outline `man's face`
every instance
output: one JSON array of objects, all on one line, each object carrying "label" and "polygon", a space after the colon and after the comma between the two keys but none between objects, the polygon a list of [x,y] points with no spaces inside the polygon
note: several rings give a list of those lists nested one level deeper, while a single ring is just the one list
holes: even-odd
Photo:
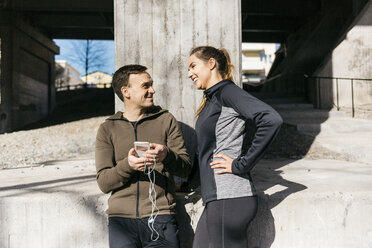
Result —
[{"label": "man's face", "polygon": [[125,96],[127,103],[135,106],[139,108],[145,108],[153,106],[153,95],[155,94],[155,90],[153,88],[153,82],[149,74],[145,72],[144,73],[138,74],[131,74],[129,77],[129,85],[126,89],[127,91]]}]

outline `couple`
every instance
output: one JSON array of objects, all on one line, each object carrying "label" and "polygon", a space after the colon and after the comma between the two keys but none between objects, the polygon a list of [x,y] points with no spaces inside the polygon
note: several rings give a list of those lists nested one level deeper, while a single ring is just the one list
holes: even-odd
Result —
[{"label": "couple", "polygon": [[[176,120],[169,112],[153,105],[153,97],[155,93],[152,80],[145,67],[138,65],[127,65],[116,71],[113,78],[114,91],[125,104],[125,111],[117,113],[106,120],[99,128],[96,140],[96,164],[98,185],[104,193],[111,193],[108,204],[109,228],[109,238],[110,248],[133,247],[179,247],[178,228],[175,218],[175,185],[172,175],[187,177],[192,167],[185,147],[181,130]],[[197,89],[204,90],[203,100],[196,114],[197,120],[195,128],[197,136],[202,198],[205,207],[196,229],[193,246],[198,248],[219,247],[247,247],[246,232],[248,225],[257,212],[257,199],[250,175],[250,171],[257,162],[279,131],[282,119],[271,107],[253,97],[232,82],[232,67],[227,50],[206,46],[192,48],[188,62],[188,76],[194,83]],[[248,119],[254,120],[257,129],[251,147],[244,147],[245,131],[245,124]],[[139,157],[133,146],[134,141],[148,141],[150,149]]]}]

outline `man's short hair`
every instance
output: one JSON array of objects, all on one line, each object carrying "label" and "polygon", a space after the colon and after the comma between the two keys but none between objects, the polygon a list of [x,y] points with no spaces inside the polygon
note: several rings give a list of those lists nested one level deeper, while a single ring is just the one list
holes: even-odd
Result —
[{"label": "man's short hair", "polygon": [[113,89],[116,94],[121,100],[122,101],[124,101],[123,96],[121,92],[121,88],[124,87],[130,86],[129,83],[129,78],[131,74],[140,74],[146,72],[147,68],[147,67],[140,65],[134,64],[132,65],[127,65],[120,68],[115,72],[112,81]]}]

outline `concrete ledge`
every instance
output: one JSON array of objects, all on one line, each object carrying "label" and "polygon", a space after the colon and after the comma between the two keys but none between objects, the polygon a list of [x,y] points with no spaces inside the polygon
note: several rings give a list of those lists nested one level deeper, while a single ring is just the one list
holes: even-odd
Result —
[{"label": "concrete ledge", "polygon": [[362,164],[333,160],[308,160],[304,159],[296,161],[262,161],[256,168],[254,176],[259,193],[260,208],[256,217],[249,229],[248,234],[250,247],[271,248],[283,248],[308,247],[331,248],[372,247],[372,228],[370,224],[372,220],[372,165]]},{"label": "concrete ledge", "polygon": [[[372,226],[369,224],[372,220],[372,169],[370,165],[331,160],[320,160],[276,161],[262,160],[253,172],[259,194],[260,209],[248,232],[249,247],[271,248],[326,247],[354,247],[363,248],[372,247]],[[0,170],[0,247],[75,248],[94,247],[108,247],[107,234],[107,220],[105,212],[108,196],[100,192],[95,180],[95,168],[93,159],[54,162],[43,167]],[[178,198],[178,218],[180,226],[180,237],[183,247],[191,247],[193,232],[203,208],[199,194],[186,195],[180,194]]]},{"label": "concrete ledge", "polygon": [[41,248],[48,247],[53,248],[62,247],[95,247],[99,248],[106,247],[107,221],[104,213],[108,196],[101,194],[95,181],[94,160],[82,160],[80,161],[65,161],[49,166],[34,168],[13,169],[3,170],[0,173],[1,182],[0,191],[0,247],[34,247]]}]

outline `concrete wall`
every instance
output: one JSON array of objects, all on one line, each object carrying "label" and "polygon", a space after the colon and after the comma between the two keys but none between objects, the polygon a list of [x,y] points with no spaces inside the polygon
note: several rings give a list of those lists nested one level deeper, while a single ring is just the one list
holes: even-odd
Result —
[{"label": "concrete wall", "polygon": [[[356,78],[372,79],[372,45],[371,41],[372,33],[372,2],[370,2],[355,21],[351,28],[346,34],[343,39],[326,60],[324,64],[313,76]],[[372,81],[367,81],[359,80],[354,82],[354,92],[355,106],[366,104],[372,104]],[[321,80],[321,97],[322,107],[330,107],[337,102],[337,89],[336,80],[325,80]],[[351,80],[338,80],[339,104],[340,107],[351,107]]]},{"label": "concrete wall", "polygon": [[[258,193],[259,205],[258,213],[248,230],[248,243],[251,248],[370,248],[372,243],[372,194],[371,165],[331,160],[304,160],[297,161],[281,160],[261,160],[252,173]],[[39,167],[2,170],[0,174],[0,248],[103,248],[108,247],[107,215],[103,212],[107,209],[107,199],[109,194],[105,195],[99,190],[95,177],[94,159],[85,159],[80,157],[76,160],[60,161],[51,162]],[[191,248],[195,229],[203,208],[199,193],[189,195],[179,194],[177,198],[177,208],[181,248]]]},{"label": "concrete wall", "polygon": [[0,106],[1,104],[1,68],[2,70],[1,65],[1,50],[2,52],[1,47],[1,37],[2,37],[1,33],[2,33],[0,28]]},{"label": "concrete wall", "polygon": [[55,45],[53,41],[44,36],[36,30],[20,20],[20,18],[11,13],[3,11],[1,13],[0,24],[2,36],[2,81],[1,86],[2,102],[0,106],[0,116],[0,133],[12,131],[30,123],[34,122],[44,117],[53,110],[55,103],[54,74],[54,55],[59,52],[59,48]]},{"label": "concrete wall", "polygon": [[0,82],[1,91],[0,118],[0,133],[10,130],[11,122],[11,109],[10,107],[12,103],[11,91],[12,87],[11,80],[12,82],[12,70],[11,72],[12,64],[12,55],[11,57],[12,49],[12,44],[11,40],[12,30],[9,25],[6,25],[7,23],[3,16],[1,16],[0,21],[0,36],[2,40],[1,49],[2,54]]},{"label": "concrete wall", "polygon": [[[193,0],[158,0],[154,1],[142,0],[133,0],[127,1],[115,0],[115,59],[116,69],[127,64],[139,63],[148,67],[154,81],[155,95],[155,103],[169,110],[180,121],[193,126],[195,112],[202,98],[202,91],[196,91],[191,80],[187,78],[187,64],[188,54],[193,46],[210,45],[218,47],[225,47],[230,52],[232,61],[237,70],[235,77],[240,86],[241,50],[241,20],[240,1],[236,0],[231,1]],[[116,97],[116,110],[123,110],[123,103]]]},{"label": "concrete wall", "polygon": [[[347,0],[320,0],[319,3],[320,9],[318,12],[308,16],[306,23],[291,33],[281,45],[281,49],[276,54],[276,59],[269,74],[271,80],[265,83],[261,91],[267,95],[271,95],[279,97],[284,96],[304,96],[304,101],[308,101],[317,105],[317,91],[315,82],[304,77],[304,74],[314,76],[319,75],[317,71],[325,60],[333,50],[345,37],[346,31],[360,14],[367,4],[368,0],[361,0],[357,1]],[[322,92],[322,108],[330,108],[326,101],[327,97],[325,92]],[[345,49],[344,54],[351,53]],[[364,56],[363,54],[355,55],[360,56]]]}]

